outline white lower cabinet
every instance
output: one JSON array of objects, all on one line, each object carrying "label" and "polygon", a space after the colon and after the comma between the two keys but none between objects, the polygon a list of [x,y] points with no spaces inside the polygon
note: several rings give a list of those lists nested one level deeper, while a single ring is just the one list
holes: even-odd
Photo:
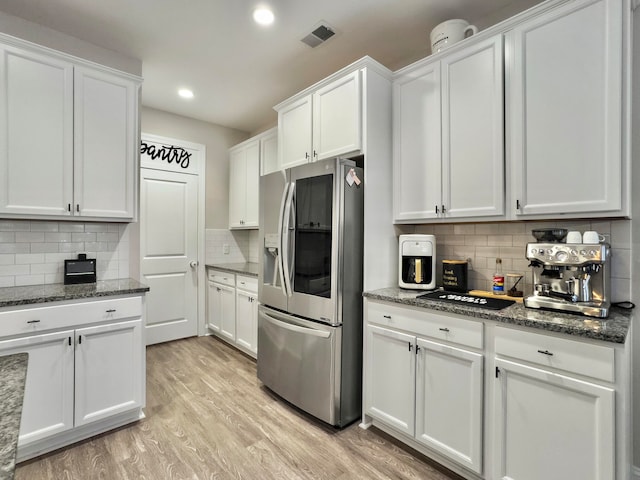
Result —
[{"label": "white lower cabinet", "polygon": [[[378,303],[368,302],[365,347],[365,413],[472,471],[482,473],[483,367],[483,354],[448,344],[469,340],[474,344],[482,344],[482,323],[479,330],[471,325],[471,338],[463,320]],[[426,338],[432,332],[436,337]]]},{"label": "white lower cabinet", "polygon": [[257,356],[257,278],[217,270],[209,269],[208,276],[209,280],[208,287],[208,316],[207,324],[211,332],[253,357]]},{"label": "white lower cabinet", "polygon": [[23,446],[72,429],[74,424],[74,330],[66,330],[55,333],[36,335],[9,340],[0,341],[0,356],[24,352],[28,353],[28,369],[19,438],[19,445]]},{"label": "white lower cabinet", "polygon": [[467,479],[504,480],[625,480],[629,478],[631,452],[630,395],[631,353],[626,345],[508,325],[486,318],[482,319],[365,298],[365,322],[363,380],[363,426],[374,425]]},{"label": "white lower cabinet", "polygon": [[142,301],[140,297],[126,298],[18,309],[14,311],[0,309],[0,355],[24,352],[29,354],[28,366],[18,445],[17,461],[21,461],[141,418],[145,400],[145,352],[142,334]]},{"label": "white lower cabinet", "polygon": [[78,329],[75,333],[76,352],[75,357],[75,425],[79,426],[125,412],[142,405],[142,386],[140,380],[140,373],[143,367],[143,358],[140,354],[140,345],[142,345],[142,321],[139,319],[130,321]]},{"label": "white lower cabinet", "polygon": [[[586,345],[568,340],[550,347],[541,345],[541,335],[505,330],[497,334],[495,366],[496,370],[494,419],[496,435],[494,449],[498,478],[517,480],[557,479],[606,480],[615,478],[615,389],[607,382],[585,380],[573,369],[570,360],[581,358],[580,367],[588,372],[599,372],[597,364],[605,364],[607,351],[599,351],[597,346]],[[519,337],[519,350],[514,351],[508,348],[515,334]],[[613,372],[613,349],[610,349],[610,371]],[[529,357],[528,352],[536,354],[539,359]]]},{"label": "white lower cabinet", "polygon": [[256,355],[257,353],[257,321],[258,317],[257,304],[257,292],[252,290],[245,277],[238,276],[237,280],[236,295],[236,343],[240,346]]}]

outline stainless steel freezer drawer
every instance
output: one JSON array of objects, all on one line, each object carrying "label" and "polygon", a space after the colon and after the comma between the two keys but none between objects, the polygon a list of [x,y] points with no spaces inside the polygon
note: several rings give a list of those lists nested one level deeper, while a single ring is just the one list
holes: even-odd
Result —
[{"label": "stainless steel freezer drawer", "polygon": [[334,426],[340,422],[340,390],[339,375],[335,374],[340,371],[340,351],[342,327],[334,327],[309,321],[270,309],[261,305],[259,309],[258,330],[258,351],[257,370],[258,378],[270,389],[286,400],[314,416]]}]

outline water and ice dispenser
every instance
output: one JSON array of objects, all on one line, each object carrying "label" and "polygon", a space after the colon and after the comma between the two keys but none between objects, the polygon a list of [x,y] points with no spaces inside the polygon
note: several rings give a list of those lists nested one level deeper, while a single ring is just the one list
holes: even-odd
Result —
[{"label": "water and ice dispenser", "polygon": [[435,272],[436,254],[436,240],[434,235],[428,235],[411,234],[409,235],[400,235],[399,240],[399,286],[402,288],[424,290],[432,290],[436,288],[436,276]]}]

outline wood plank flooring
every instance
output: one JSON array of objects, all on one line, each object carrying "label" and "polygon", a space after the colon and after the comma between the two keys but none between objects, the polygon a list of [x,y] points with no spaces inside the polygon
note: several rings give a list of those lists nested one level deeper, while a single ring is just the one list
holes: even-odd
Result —
[{"label": "wood plank flooring", "polygon": [[258,381],[254,361],[214,337],[199,337],[147,347],[147,419],[21,464],[16,469],[15,480],[66,479],[147,479],[151,480],[174,479],[260,479],[396,479],[457,480],[461,478],[407,449],[376,429],[362,430],[356,423],[342,430],[334,429],[306,415],[277,398]]}]

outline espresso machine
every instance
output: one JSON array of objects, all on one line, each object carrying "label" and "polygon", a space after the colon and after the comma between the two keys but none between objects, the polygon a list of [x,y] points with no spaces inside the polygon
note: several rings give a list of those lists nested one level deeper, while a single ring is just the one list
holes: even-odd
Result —
[{"label": "espresso machine", "polygon": [[530,265],[533,269],[533,278],[534,290],[532,295],[525,297],[524,306],[531,308],[555,310],[581,314],[587,316],[604,318],[608,316],[610,305],[610,245],[606,243],[592,244],[544,243],[528,243],[526,249],[526,258],[530,260]]}]

